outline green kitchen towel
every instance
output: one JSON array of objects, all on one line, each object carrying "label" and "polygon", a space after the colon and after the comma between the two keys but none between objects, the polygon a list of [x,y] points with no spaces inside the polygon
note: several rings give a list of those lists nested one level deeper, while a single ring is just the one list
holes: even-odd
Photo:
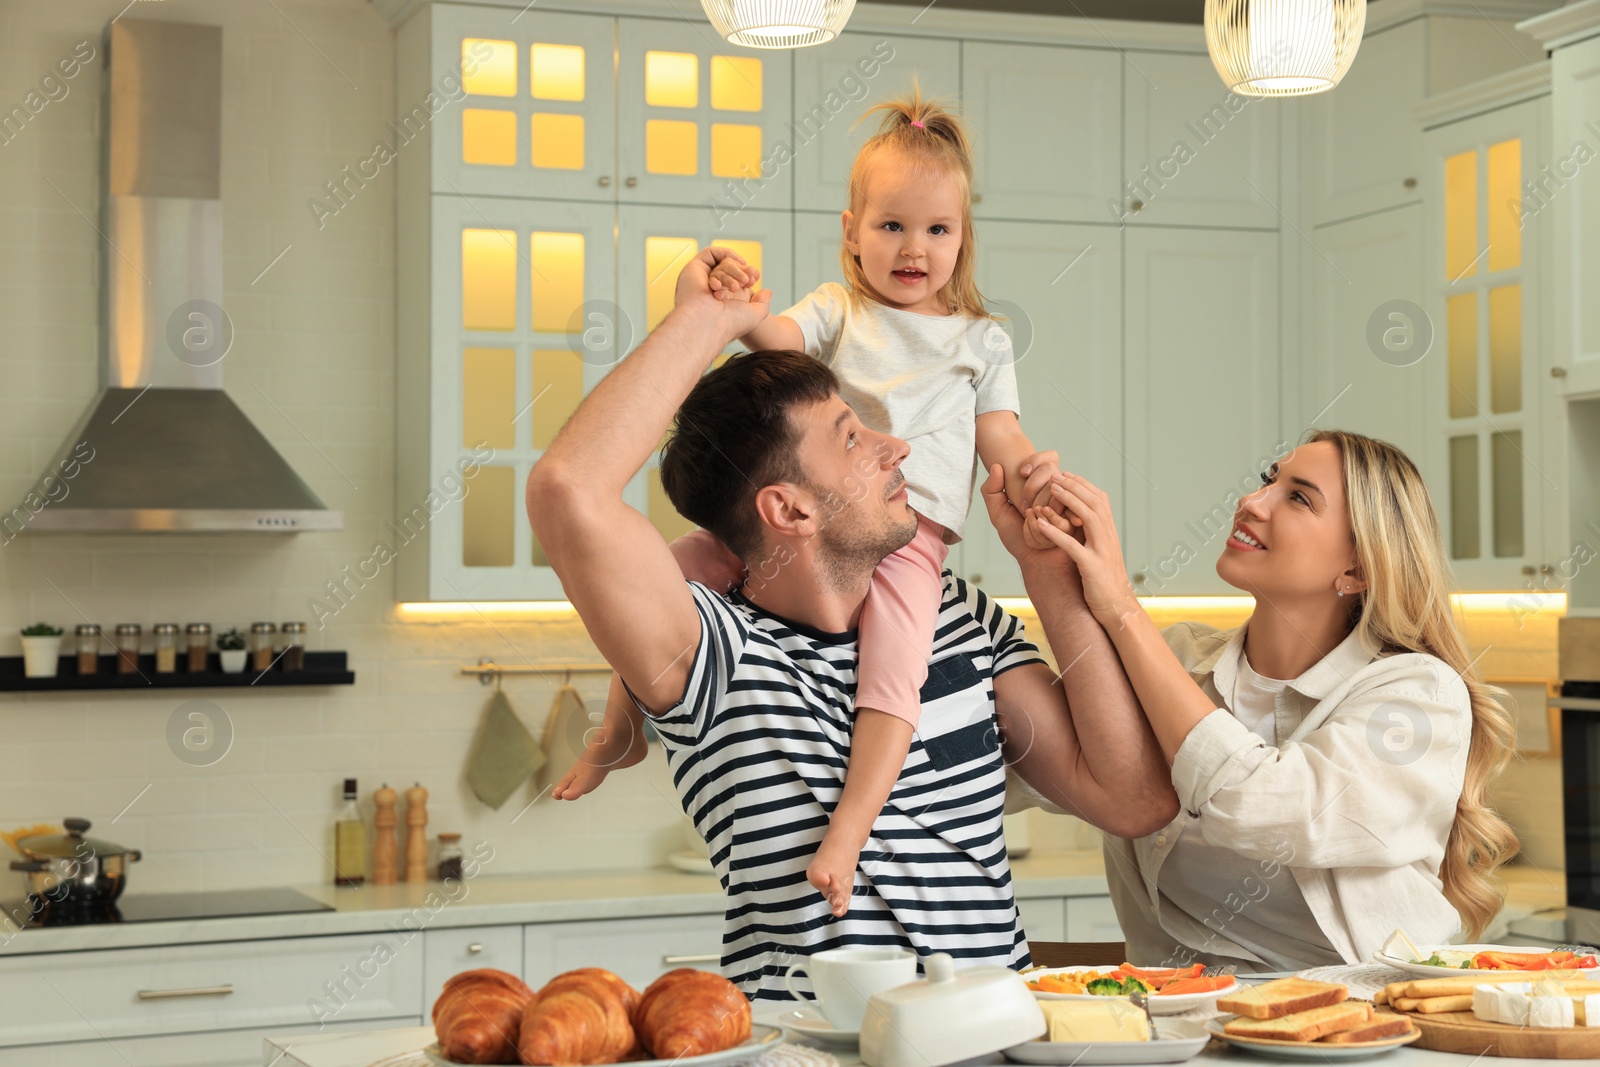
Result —
[{"label": "green kitchen towel", "polygon": [[532,735],[512,709],[503,691],[497,688],[488,702],[478,736],[468,762],[465,778],[478,799],[493,809],[499,809],[512,794],[544,765],[546,757]]}]

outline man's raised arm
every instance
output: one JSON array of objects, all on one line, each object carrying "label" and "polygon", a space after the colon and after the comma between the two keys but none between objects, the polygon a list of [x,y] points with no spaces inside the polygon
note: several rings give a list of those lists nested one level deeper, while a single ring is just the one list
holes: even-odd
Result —
[{"label": "man's raised arm", "polygon": [[1004,480],[992,471],[981,492],[1002,544],[1018,558],[1026,588],[1062,672],[1058,680],[1046,666],[1037,664],[1011,670],[995,679],[996,702],[1008,765],[1047,800],[1116,836],[1135,839],[1167,825],[1178,813],[1178,802],[1167,765],[1111,641],[1083,601],[1073,566],[1059,550],[1032,551],[1024,542],[1021,516],[1006,499]]},{"label": "man's raised arm", "polygon": [[750,302],[718,299],[709,289],[709,271],[727,250],[712,248],[701,251],[679,274],[675,308],[637,349],[612,370],[579,407],[532,470],[527,484],[527,508],[533,531],[600,652],[648,708],[663,711],[681,700],[700,633],[698,614],[673,556],[649,519],[623,501],[623,490],[657,447],[682,402],[720,351],[767,316],[770,290]]}]

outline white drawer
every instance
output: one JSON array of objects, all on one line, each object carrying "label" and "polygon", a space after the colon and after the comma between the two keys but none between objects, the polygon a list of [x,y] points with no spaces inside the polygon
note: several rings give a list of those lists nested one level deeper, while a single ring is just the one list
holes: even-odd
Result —
[{"label": "white drawer", "polygon": [[[307,1031],[301,1026],[150,1037],[123,1038],[47,1046],[0,1048],[0,1067],[127,1067],[259,1067],[270,1058],[262,1055],[265,1038],[293,1036]],[[421,1020],[408,1017],[389,1020],[364,1020],[352,1023],[329,1023],[323,1033],[356,1032],[382,1028],[419,1026]],[[289,1067],[288,1060],[280,1061],[275,1067]]]},{"label": "white drawer", "polygon": [[290,1026],[312,1031],[325,1024],[422,1016],[423,942],[418,936],[374,934],[22,956],[0,959],[0,1004],[5,1005],[6,1025],[0,1028],[0,1045],[10,1046],[203,1031]]},{"label": "white drawer", "polygon": [[480,968],[493,968],[519,976],[523,976],[523,934],[521,925],[472,927],[429,930],[424,934],[425,958],[423,1004],[426,1013],[430,1013],[447,979],[463,971]]},{"label": "white drawer", "polygon": [[1064,902],[1061,897],[1021,899],[1017,901],[1024,934],[1030,942],[1059,942],[1067,940]]},{"label": "white drawer", "polygon": [[1124,938],[1110,896],[1097,897],[1066,897],[1066,941],[1105,942],[1122,941]]},{"label": "white drawer", "polygon": [[724,922],[721,914],[528,925],[525,929],[524,950],[525,979],[535,988],[557,974],[580,967],[595,966],[609,969],[640,990],[666,971],[685,966],[718,971]]}]

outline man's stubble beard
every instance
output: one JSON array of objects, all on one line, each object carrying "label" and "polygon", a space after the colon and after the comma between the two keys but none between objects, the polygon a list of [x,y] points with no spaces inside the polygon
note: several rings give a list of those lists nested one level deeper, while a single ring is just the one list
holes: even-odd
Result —
[{"label": "man's stubble beard", "polygon": [[817,562],[819,577],[830,589],[840,592],[853,590],[866,580],[884,558],[908,544],[917,534],[917,516],[909,511],[905,522],[894,521],[883,511],[881,523],[874,524],[863,513],[859,502],[848,502],[819,532]]}]

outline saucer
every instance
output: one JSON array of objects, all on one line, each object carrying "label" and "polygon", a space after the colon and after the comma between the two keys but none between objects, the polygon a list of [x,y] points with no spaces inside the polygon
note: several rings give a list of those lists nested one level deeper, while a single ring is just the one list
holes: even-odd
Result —
[{"label": "saucer", "polygon": [[860,1031],[838,1030],[825,1018],[796,1010],[791,1010],[780,1015],[776,1020],[777,1024],[786,1029],[815,1040],[821,1044],[840,1047],[854,1047],[859,1043]]}]

